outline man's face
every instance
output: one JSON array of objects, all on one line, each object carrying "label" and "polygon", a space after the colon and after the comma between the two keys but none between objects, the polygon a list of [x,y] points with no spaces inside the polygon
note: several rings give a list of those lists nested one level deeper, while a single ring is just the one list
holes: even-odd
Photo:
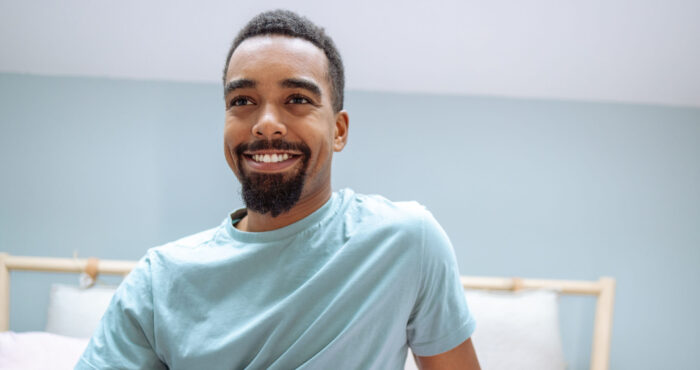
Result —
[{"label": "man's face", "polygon": [[[231,57],[226,74],[226,108],[224,138],[226,160],[243,186],[243,197],[249,209],[264,214],[270,212],[273,217],[288,210],[301,199],[311,196],[330,187],[330,170],[333,151],[340,151],[345,143],[345,131],[347,127],[347,114],[333,112],[331,100],[331,89],[327,74],[327,59],[323,51],[311,43],[302,39],[274,35],[249,38],[240,44]],[[345,124],[339,121],[339,115],[345,115]]]}]

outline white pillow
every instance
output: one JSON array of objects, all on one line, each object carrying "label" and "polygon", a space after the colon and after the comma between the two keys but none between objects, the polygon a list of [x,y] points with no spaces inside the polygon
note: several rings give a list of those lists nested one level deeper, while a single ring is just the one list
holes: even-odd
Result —
[{"label": "white pillow", "polygon": [[96,286],[86,289],[75,286],[60,284],[53,284],[51,288],[47,318],[46,332],[67,336],[82,338],[89,338],[97,327],[102,316],[106,310],[117,287],[106,286]]},{"label": "white pillow", "polygon": [[[472,337],[472,341],[482,368],[486,370],[560,370],[566,368],[560,337],[558,306],[558,296],[555,292],[540,290],[515,292],[492,292],[481,290],[466,290],[465,294],[470,310],[476,321],[476,329]],[[410,350],[404,369],[416,369]]]},{"label": "white pillow", "polygon": [[27,332],[23,333],[7,332],[0,332],[0,369],[14,369],[33,370],[54,369],[58,370],[67,369],[73,369],[87,345],[89,339],[79,338],[71,338],[43,332]]}]

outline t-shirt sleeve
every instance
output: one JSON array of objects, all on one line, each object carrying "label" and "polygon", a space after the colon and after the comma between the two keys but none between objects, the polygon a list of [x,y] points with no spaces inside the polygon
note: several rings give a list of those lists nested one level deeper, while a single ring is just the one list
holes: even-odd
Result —
[{"label": "t-shirt sleeve", "polygon": [[431,356],[448,351],[454,348],[469,338],[475,329],[475,322],[469,311],[462,286],[453,248],[446,234],[431,214],[425,210],[422,225],[422,236],[423,243],[417,297],[407,325],[407,333],[408,343],[415,355],[422,356]]},{"label": "t-shirt sleeve", "polygon": [[75,369],[167,369],[155,352],[155,346],[153,312],[153,299],[151,283],[151,260],[147,254],[122,282],[113,297],[96,330],[90,340]]}]

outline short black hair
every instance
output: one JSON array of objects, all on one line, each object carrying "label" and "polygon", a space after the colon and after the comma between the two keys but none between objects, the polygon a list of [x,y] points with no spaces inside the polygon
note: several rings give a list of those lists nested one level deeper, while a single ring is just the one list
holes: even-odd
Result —
[{"label": "short black hair", "polygon": [[288,10],[274,10],[261,13],[251,19],[245,27],[239,31],[229,50],[223,72],[224,86],[226,85],[226,74],[231,57],[236,48],[245,40],[254,36],[267,35],[284,35],[307,40],[323,50],[328,60],[328,76],[332,89],[331,101],[335,112],[342,110],[344,95],[344,70],[341,57],[332,39],[325,33],[324,29],[316,25],[306,18]]}]

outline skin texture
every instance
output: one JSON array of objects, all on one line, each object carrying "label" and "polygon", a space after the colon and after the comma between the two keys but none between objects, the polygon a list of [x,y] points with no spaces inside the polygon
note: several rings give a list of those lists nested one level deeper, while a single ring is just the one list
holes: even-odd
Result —
[{"label": "skin texture", "polygon": [[[328,77],[327,59],[322,50],[306,40],[278,35],[268,35],[249,38],[240,44],[233,54],[227,69],[225,83],[240,86],[227,92],[225,96],[226,107],[224,137],[225,158],[233,171],[240,180],[239,164],[247,171],[259,171],[234,152],[238,144],[266,140],[280,139],[291,142],[304,142],[311,150],[305,184],[298,202],[292,209],[275,217],[248,210],[248,214],[235,226],[242,231],[257,232],[273,230],[286,226],[302,219],[321,207],[331,197],[331,165],[333,153],[341,151],[347,143],[349,120],[347,111],[334,112],[331,100],[331,86]],[[470,339],[451,350],[435,356],[415,358],[421,369],[480,369]],[[301,169],[301,160],[293,165],[267,173],[283,173],[289,179]],[[304,81],[316,85],[320,91],[320,95],[312,89],[281,84],[288,80]],[[249,82],[241,84],[241,80],[254,81],[254,86]]]},{"label": "skin texture", "polygon": [[423,357],[414,355],[416,363],[420,369],[427,370],[480,370],[480,366],[478,362],[474,348],[470,338],[456,347],[446,352],[433,356]]}]

